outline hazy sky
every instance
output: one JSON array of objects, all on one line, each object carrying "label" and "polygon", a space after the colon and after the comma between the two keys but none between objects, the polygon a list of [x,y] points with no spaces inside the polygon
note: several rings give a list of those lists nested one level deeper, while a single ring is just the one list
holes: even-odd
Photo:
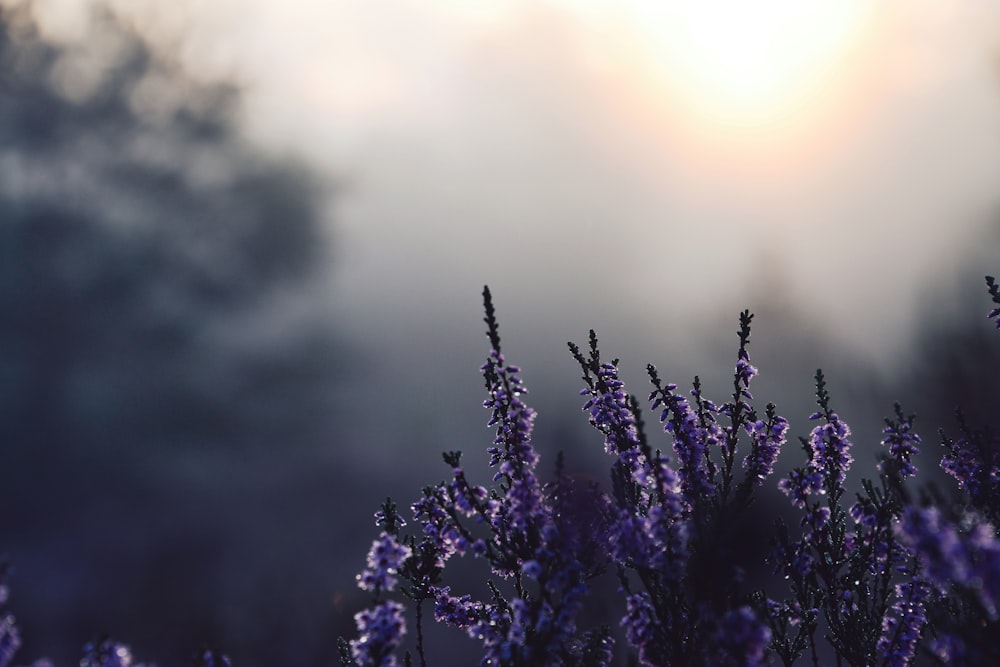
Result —
[{"label": "hazy sky", "polygon": [[[152,550],[174,540],[200,550],[201,498],[214,503],[204,525],[222,524],[236,567],[208,558],[200,575],[228,596],[210,613],[258,627],[253,607],[230,603],[262,588],[245,582],[292,560],[300,582],[315,594],[309,567],[322,567],[335,590],[350,590],[368,538],[356,528],[388,493],[405,502],[443,471],[439,451],[462,449],[477,469],[490,442],[479,367],[488,352],[479,299],[483,283],[492,286],[508,360],[521,365],[539,415],[537,437],[547,475],[555,448],[567,448],[569,466],[603,453],[580,409],[580,377],[564,341],[584,342],[591,326],[601,335],[604,358],[620,356],[628,389],[642,396],[646,361],[681,387],[700,372],[709,396],[721,403],[720,379],[732,378],[738,312],[748,307],[757,312],[751,354],[762,375],[753,387],[760,405],[773,399],[798,436],[807,432],[816,366],[827,369],[836,406],[851,420],[859,444],[877,442],[882,406],[864,406],[878,382],[865,372],[902,366],[910,333],[932,304],[957,317],[959,300],[940,306],[961,271],[975,274],[960,293],[978,295],[981,312],[961,314],[988,328],[982,273],[1000,271],[1000,5],[993,0],[137,0],[0,0],[0,6],[30,5],[45,42],[59,42],[50,83],[71,101],[85,101],[109,81],[123,87],[138,120],[89,126],[66,105],[53,106],[74,123],[39,122],[61,149],[31,160],[32,143],[0,145],[0,195],[15,203],[29,192],[53,199],[68,220],[81,200],[91,207],[84,219],[149,221],[164,228],[183,214],[182,236],[201,220],[239,220],[242,189],[225,189],[244,153],[242,142],[171,141],[176,106],[215,103],[189,79],[239,84],[239,130],[268,151],[303,162],[328,197],[332,268],[315,282],[274,293],[204,344],[199,325],[178,357],[152,349],[154,364],[111,368],[109,387],[124,396],[135,379],[138,399],[122,404],[97,391],[78,389],[82,410],[52,424],[89,423],[104,442],[106,413],[123,433],[140,422],[168,431],[148,436],[159,456],[147,457],[114,501],[116,517],[134,510],[128,490],[150,487],[182,522],[143,521],[141,533],[107,527]],[[55,560],[33,559],[36,582],[60,600],[65,592],[47,569],[70,558],[86,590],[71,606],[80,610],[97,594],[134,614],[127,598],[106,594],[148,570],[136,557],[121,580],[94,588],[90,563],[115,547],[88,532],[84,522],[70,532],[92,560],[78,561],[60,533],[44,539]],[[52,386],[101,387],[72,381],[91,372],[88,341],[114,332],[99,348],[119,363],[118,340],[139,359],[150,331],[134,331],[110,309],[94,314],[90,340],[74,341],[84,369]],[[103,4],[188,76],[172,76],[159,57],[130,77],[104,76],[127,58],[130,40],[93,17]],[[253,426],[253,444],[275,443],[243,461],[243,431],[214,428],[217,405]],[[313,217],[280,199],[265,217],[286,232],[273,242],[295,241],[290,221],[310,227]],[[58,273],[111,257],[78,243],[64,268],[56,251],[50,266]],[[129,182],[131,164],[152,181],[160,164],[182,192]],[[408,488],[387,488],[389,471],[420,478]],[[63,512],[66,498],[38,495],[26,476],[21,485]],[[85,515],[105,526],[101,494]],[[72,455],[52,469],[79,478]],[[182,503],[167,502],[168,487],[183,494]],[[6,50],[29,61],[38,50]],[[152,285],[172,270],[153,267]],[[152,558],[154,579],[170,588]],[[203,594],[191,579],[182,591]]]},{"label": "hazy sky", "polygon": [[[271,148],[300,155],[330,181],[340,263],[329,295],[353,328],[397,348],[406,335],[479,336],[478,289],[490,282],[508,319],[547,347],[625,314],[630,335],[654,337],[694,330],[692,326],[770,297],[784,299],[862,353],[888,359],[914,317],[924,288],[959,268],[1000,204],[1000,6],[990,1],[905,0],[817,2],[700,0],[692,3],[645,0],[234,0],[110,1],[111,5],[186,67],[208,79],[234,78],[246,86],[244,120],[248,133]],[[80,39],[86,24],[86,2],[35,0],[44,31],[60,40]],[[85,96],[87,67],[100,62],[100,54],[81,61],[62,85]],[[155,117],[158,99],[153,85],[136,94],[136,106]]]}]

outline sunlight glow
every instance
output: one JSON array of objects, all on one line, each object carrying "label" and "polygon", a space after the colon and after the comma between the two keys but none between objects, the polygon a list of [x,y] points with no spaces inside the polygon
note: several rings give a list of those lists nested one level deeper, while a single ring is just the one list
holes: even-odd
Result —
[{"label": "sunlight glow", "polygon": [[869,0],[634,0],[626,6],[644,63],[641,74],[645,84],[659,90],[650,96],[661,98],[674,120],[701,135],[740,142],[781,139],[784,135],[796,135],[796,142],[849,103],[847,91],[860,76],[874,12]]},{"label": "sunlight glow", "polygon": [[864,3],[847,1],[823,2],[804,0],[760,0],[753,2],[734,0],[699,0],[695,2],[658,4],[654,2],[643,2],[641,12],[650,16],[645,28],[654,32],[649,36],[659,44],[668,65],[698,91],[707,104],[736,107],[745,112],[756,113],[803,88],[829,72],[849,49],[864,16]]}]

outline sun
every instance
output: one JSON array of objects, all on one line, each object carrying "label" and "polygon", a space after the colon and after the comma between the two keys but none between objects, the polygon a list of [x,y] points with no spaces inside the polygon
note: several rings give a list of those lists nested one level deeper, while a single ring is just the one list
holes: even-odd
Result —
[{"label": "sun", "polygon": [[643,85],[653,89],[673,118],[690,131],[718,139],[750,142],[802,133],[808,126],[817,126],[847,104],[852,80],[859,80],[874,18],[873,1],[869,0],[634,0],[618,5],[627,15],[636,42],[630,47],[641,53]]}]

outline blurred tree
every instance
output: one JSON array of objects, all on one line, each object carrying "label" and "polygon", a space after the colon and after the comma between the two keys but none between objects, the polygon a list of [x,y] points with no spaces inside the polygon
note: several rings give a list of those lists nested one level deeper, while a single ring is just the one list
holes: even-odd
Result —
[{"label": "blurred tree", "polygon": [[[230,86],[198,84],[107,12],[96,14],[90,35],[79,43],[53,44],[40,37],[28,4],[0,10],[0,466],[1,548],[9,554],[22,574],[15,582],[16,607],[24,620],[27,660],[43,652],[67,665],[91,633],[108,630],[131,642],[140,658],[173,660],[199,648],[189,641],[232,642],[248,618],[233,600],[262,571],[288,566],[291,553],[302,554],[325,517],[334,490],[315,470],[317,452],[336,432],[334,405],[344,362],[328,318],[310,304],[324,284],[331,252],[322,214],[323,192],[303,167],[265,157],[240,138],[233,122],[239,91]],[[258,635],[257,641],[240,638],[258,657],[237,664],[310,664],[315,656],[286,651],[282,637]],[[254,590],[254,610],[280,616],[303,600],[290,576],[265,603]],[[278,500],[265,497],[276,489],[295,489]],[[147,604],[135,609],[140,592]]]}]

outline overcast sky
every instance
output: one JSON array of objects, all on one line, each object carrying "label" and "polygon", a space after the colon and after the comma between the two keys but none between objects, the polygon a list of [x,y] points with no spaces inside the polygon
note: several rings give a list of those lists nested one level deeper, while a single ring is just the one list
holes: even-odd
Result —
[{"label": "overcast sky", "polygon": [[[247,133],[268,148],[297,155],[329,182],[339,261],[328,297],[346,323],[388,358],[413,355],[406,339],[425,341],[421,354],[445,354],[457,340],[480,348],[479,291],[484,282],[493,286],[508,337],[529,341],[536,355],[561,354],[566,337],[582,339],[590,327],[651,345],[667,336],[696,342],[704,324],[733,320],[740,308],[775,299],[821,325],[862,357],[891,363],[928,290],[968,262],[1000,204],[1000,7],[990,1],[888,0],[881,2],[740,2],[392,0],[235,0],[151,2],[112,0],[109,4],[180,63],[207,80],[234,79],[245,87],[243,119]],[[73,0],[35,0],[44,31],[58,40],[86,40],[87,3]],[[86,95],[86,69],[101,60],[83,58],[62,83],[70,94]],[[158,99],[153,85],[136,96],[136,106],[155,117]]]}]

